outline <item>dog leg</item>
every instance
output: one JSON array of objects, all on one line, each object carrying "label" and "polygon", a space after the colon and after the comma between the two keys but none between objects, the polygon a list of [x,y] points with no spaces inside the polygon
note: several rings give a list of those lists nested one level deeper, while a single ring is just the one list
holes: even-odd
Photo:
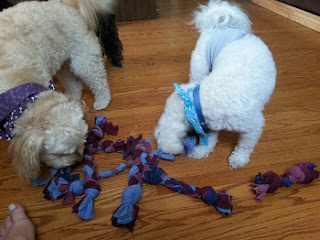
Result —
[{"label": "dog leg", "polygon": [[81,77],[83,81],[90,89],[94,96],[94,108],[97,110],[105,109],[109,105],[111,98],[111,93],[107,79],[107,73],[105,67],[104,60],[101,53],[101,49],[98,41],[96,37],[92,34],[88,34],[86,35],[82,35],[78,38],[75,37],[76,41],[72,46],[71,52],[70,63],[70,67],[72,71],[76,76]]},{"label": "dog leg", "polygon": [[249,123],[249,126],[255,126],[254,128],[250,128],[250,130],[245,132],[240,131],[240,137],[238,143],[228,160],[229,163],[229,167],[231,170],[241,168],[245,166],[250,160],[250,156],[252,153],[261,135],[264,124],[264,118],[262,114],[257,117],[253,118],[255,121]]},{"label": "dog leg", "polygon": [[207,158],[212,151],[213,153],[215,145],[218,141],[218,137],[219,133],[218,131],[213,131],[215,132],[210,132],[210,136],[209,138],[208,145],[199,145],[195,146],[192,152],[188,154],[189,159],[190,158],[197,159]]},{"label": "dog leg", "polygon": [[65,91],[65,93],[69,98],[80,101],[81,100],[82,92],[82,82],[76,78],[76,77],[71,71],[68,63],[65,63],[57,74],[58,79],[63,86]]}]

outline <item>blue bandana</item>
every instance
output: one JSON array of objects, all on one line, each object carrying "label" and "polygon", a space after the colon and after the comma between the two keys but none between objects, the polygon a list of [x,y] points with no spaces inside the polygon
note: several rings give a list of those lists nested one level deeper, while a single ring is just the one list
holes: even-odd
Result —
[{"label": "blue bandana", "polygon": [[[14,121],[20,117],[20,116],[30,103],[34,102],[37,98],[39,93],[47,90],[48,89],[39,84],[33,83],[28,83],[14,88],[0,94],[0,139],[7,140],[12,140],[13,136]],[[50,81],[49,89],[55,90],[55,87],[52,81]]]},{"label": "blue bandana", "polygon": [[[209,128],[207,126],[202,112],[199,92],[200,86],[198,85],[194,88],[189,89],[187,93],[176,83],[175,82],[174,86],[178,92],[179,97],[184,101],[184,107],[186,119],[191,123],[193,127],[197,134],[199,134],[200,138],[200,145],[208,145],[209,132]],[[193,93],[193,103],[190,97],[191,93]]]}]

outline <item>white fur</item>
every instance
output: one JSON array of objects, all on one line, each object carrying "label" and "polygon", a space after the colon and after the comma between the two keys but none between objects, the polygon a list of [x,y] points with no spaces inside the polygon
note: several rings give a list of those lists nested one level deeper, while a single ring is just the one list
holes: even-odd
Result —
[{"label": "white fur", "polygon": [[[47,2],[27,2],[21,3],[0,13],[0,93],[28,82],[39,83],[45,87],[49,87],[49,82],[56,73],[64,88],[67,96],[80,101],[82,92],[82,84],[79,78],[89,87],[95,97],[94,108],[98,110],[106,108],[110,102],[111,94],[107,80],[107,75],[98,38],[95,36],[97,14],[104,11],[108,12],[112,11],[113,0],[55,0]],[[15,123],[14,138],[11,144],[11,150],[13,154],[13,164],[22,178],[29,180],[39,175],[41,162],[56,168],[68,166],[81,159],[85,139],[88,127],[84,120],[85,112],[85,107],[77,101],[71,100],[61,93],[49,91],[45,93],[41,93],[39,98],[34,104],[30,104],[27,109]]]},{"label": "white fur", "polygon": [[[208,5],[200,7],[195,13],[194,23],[201,33],[191,57],[190,68],[190,82],[181,86],[186,90],[200,83],[200,98],[204,117],[211,131],[211,135],[208,146],[196,146],[193,152],[188,156],[197,159],[207,157],[213,150],[218,140],[218,132],[222,130],[235,131],[240,133],[239,141],[229,159],[229,169],[241,168],[249,162],[251,154],[260,137],[265,121],[262,112],[274,89],[276,77],[276,69],[271,53],[262,40],[251,33],[251,23],[239,6],[218,0],[211,0]],[[155,131],[158,147],[167,152],[175,154],[181,153],[183,149],[182,141],[192,127],[185,119],[183,103],[176,91],[167,99],[166,106]],[[205,49],[207,41],[216,28],[227,26],[240,28],[247,33],[244,37],[226,46],[220,53],[213,63],[213,69],[210,74],[205,57]]]}]

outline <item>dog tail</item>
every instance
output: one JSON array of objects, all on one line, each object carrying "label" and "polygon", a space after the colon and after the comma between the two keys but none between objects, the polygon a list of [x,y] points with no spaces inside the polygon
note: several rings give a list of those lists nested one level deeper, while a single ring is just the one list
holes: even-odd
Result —
[{"label": "dog tail", "polygon": [[89,29],[95,31],[97,36],[100,38],[103,52],[111,63],[116,66],[121,67],[121,61],[123,58],[122,52],[123,46],[118,34],[118,30],[116,26],[114,13],[116,0],[66,0],[67,4],[78,9],[82,17],[87,23]]},{"label": "dog tail", "polygon": [[198,9],[194,13],[194,18],[190,23],[195,25],[200,32],[208,30],[212,30],[218,28],[228,27],[232,27],[241,29],[247,33],[251,33],[251,22],[248,17],[238,5],[234,3],[230,3],[226,1],[220,0],[210,0],[207,5],[199,5]]},{"label": "dog tail", "polygon": [[13,6],[13,4],[12,4],[6,0],[1,0],[0,3],[0,12],[3,11],[3,10]]},{"label": "dog tail", "polygon": [[99,25],[99,15],[110,14],[112,14],[114,10],[114,0],[65,0],[64,2],[69,5],[78,9],[82,17],[86,22],[87,23],[90,30],[97,31],[97,29]]}]

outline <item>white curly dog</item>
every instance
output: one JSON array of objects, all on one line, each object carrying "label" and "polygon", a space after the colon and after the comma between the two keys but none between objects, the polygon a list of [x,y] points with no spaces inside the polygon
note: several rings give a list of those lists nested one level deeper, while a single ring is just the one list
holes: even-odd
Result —
[{"label": "white curly dog", "polygon": [[[82,156],[88,128],[85,118],[85,107],[79,102],[82,94],[82,84],[78,77],[89,87],[95,98],[94,108],[98,110],[106,108],[111,100],[111,93],[107,79],[107,75],[98,37],[99,27],[98,23],[112,10],[113,0],[54,0],[47,2],[23,2],[0,13],[0,93],[4,100],[10,95],[14,94],[18,87],[27,85],[28,91],[32,88],[46,88],[35,95],[31,95],[34,102],[29,104],[23,113],[20,107],[9,114],[20,110],[21,116],[14,118],[14,129],[8,129],[0,139],[11,139],[8,131],[12,131],[13,137],[10,147],[13,155],[13,164],[21,178],[28,180],[33,179],[39,175],[42,163],[55,168],[61,168],[69,166],[75,162],[82,160]],[[65,90],[65,95],[57,91],[48,90],[52,78],[56,73]],[[12,103],[0,103],[1,114]],[[9,123],[4,123],[7,119],[0,122],[3,128],[7,127]],[[18,92],[24,94],[26,90],[22,89]]]},{"label": "white curly dog", "polygon": [[[245,166],[249,161],[252,153],[261,135],[265,120],[262,112],[274,89],[276,80],[276,68],[271,52],[261,39],[251,33],[251,23],[247,16],[238,5],[219,0],[212,0],[206,5],[200,5],[196,11],[193,22],[201,34],[192,55],[190,65],[190,82],[181,86],[184,91],[195,88],[198,83],[200,87],[199,93],[202,112],[206,125],[210,132],[209,140],[207,145],[197,145],[188,156],[197,159],[208,157],[216,145],[219,131],[223,130],[240,132],[240,136],[237,145],[228,160],[230,169],[236,169]],[[167,100],[165,108],[156,128],[155,135],[159,148],[168,153],[179,154],[184,150],[183,142],[189,131],[194,128],[185,117],[184,108],[184,103],[175,91]]]}]

